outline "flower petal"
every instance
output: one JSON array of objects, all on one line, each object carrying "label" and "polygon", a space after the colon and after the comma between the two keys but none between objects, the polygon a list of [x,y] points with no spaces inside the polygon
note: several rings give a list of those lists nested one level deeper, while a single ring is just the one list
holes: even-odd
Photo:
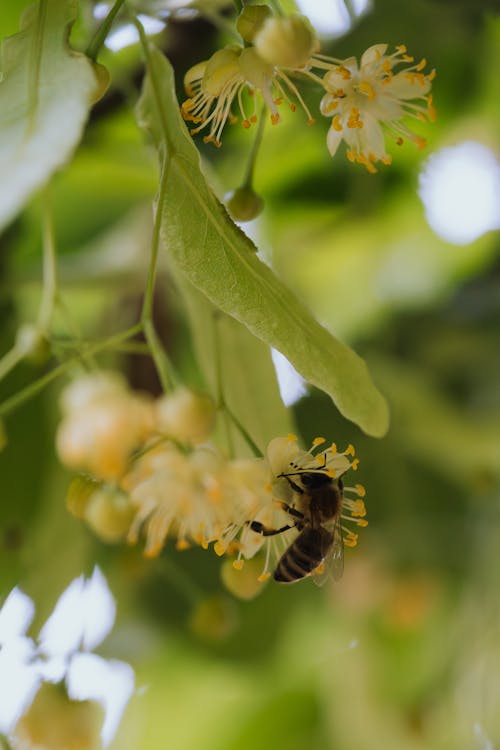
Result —
[{"label": "flower petal", "polygon": [[345,130],[338,131],[334,127],[330,127],[327,136],[327,146],[331,156],[333,157],[335,154],[341,141],[344,136]]}]

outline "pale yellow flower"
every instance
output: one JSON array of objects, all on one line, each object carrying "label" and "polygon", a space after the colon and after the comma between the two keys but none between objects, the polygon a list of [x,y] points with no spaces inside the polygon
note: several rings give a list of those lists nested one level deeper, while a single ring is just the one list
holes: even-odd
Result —
[{"label": "pale yellow flower", "polygon": [[63,419],[58,429],[56,443],[60,459],[69,468],[88,472],[97,478],[110,481],[119,479],[125,470],[131,455],[152,432],[154,424],[152,403],[147,397],[133,393],[118,375],[107,373],[98,373],[79,378],[66,388],[61,397]]},{"label": "pale yellow flower", "polygon": [[[348,159],[362,164],[371,172],[376,172],[375,163],[380,162],[388,165],[392,159],[386,150],[384,132],[388,134],[400,145],[406,139],[413,141],[420,148],[426,147],[426,140],[415,133],[401,121],[406,115],[423,121],[436,119],[430,91],[435,71],[424,75],[425,59],[415,64],[403,45],[397,47],[395,53],[387,54],[387,44],[376,44],[367,49],[362,55],[359,66],[355,57],[339,60],[318,56],[316,65],[327,70],[322,82],[327,92],[322,99],[320,107],[322,115],[333,118],[327,137],[327,145],[331,155],[335,154],[342,140],[346,142]],[[395,67],[403,63],[413,63],[395,72]]]}]

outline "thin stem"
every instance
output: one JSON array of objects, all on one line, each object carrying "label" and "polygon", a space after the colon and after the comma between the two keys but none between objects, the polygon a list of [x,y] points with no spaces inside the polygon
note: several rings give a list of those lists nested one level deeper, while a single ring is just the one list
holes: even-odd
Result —
[{"label": "thin stem", "polygon": [[245,188],[252,188],[254,170],[257,157],[262,140],[265,123],[265,116],[267,108],[264,104],[261,110],[259,122],[247,165],[242,185]]},{"label": "thin stem", "polygon": [[262,457],[262,452],[253,440],[245,428],[232,411],[228,406],[226,402],[223,402],[222,407],[227,413],[230,418],[253,453],[257,457]]},{"label": "thin stem", "polygon": [[53,314],[57,295],[57,275],[56,256],[53,221],[49,189],[44,192],[43,219],[43,291],[38,316],[38,325],[40,329],[46,333],[49,329]]},{"label": "thin stem", "polygon": [[19,362],[23,359],[24,354],[20,350],[16,344],[10,350],[6,352],[4,356],[0,360],[0,380],[2,380],[10,371],[16,367]]},{"label": "thin stem", "polygon": [[177,382],[177,376],[172,364],[165,351],[162,343],[157,333],[153,323],[150,319],[143,320],[143,330],[151,353],[163,390],[167,392],[172,390],[175,386]]},{"label": "thin stem", "polygon": [[114,4],[100,26],[97,30],[89,44],[86,51],[86,55],[91,59],[95,61],[103,45],[115,18],[125,1],[126,0],[115,0]]},{"label": "thin stem", "polygon": [[114,335],[89,347],[86,351],[80,353],[62,363],[49,372],[3,402],[0,406],[0,417],[4,417],[40,392],[53,381],[65,373],[75,364],[86,356],[91,356],[100,352],[130,338],[143,329],[142,324],[136,324],[135,326]]}]

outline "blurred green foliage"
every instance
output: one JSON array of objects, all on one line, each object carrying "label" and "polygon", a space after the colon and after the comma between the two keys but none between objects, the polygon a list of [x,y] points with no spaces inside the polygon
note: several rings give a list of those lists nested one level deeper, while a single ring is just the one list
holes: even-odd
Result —
[{"label": "blurred green foliage", "polygon": [[[269,583],[258,598],[242,603],[224,592],[219,576],[220,560],[210,551],[175,552],[172,545],[158,561],[144,561],[139,550],[101,544],[66,511],[63,501],[70,476],[57,464],[54,449],[59,381],[6,419],[7,446],[0,455],[0,595],[17,583],[37,602],[37,620],[42,623],[71,578],[100,564],[118,601],[118,625],[105,645],[105,655],[133,662],[140,685],[113,746],[120,750],[193,750],[244,750],[258,746],[262,750],[486,750],[500,743],[500,615],[498,593],[500,581],[500,269],[497,238],[492,233],[467,246],[453,246],[435,236],[426,224],[416,187],[423,156],[407,144],[395,155],[393,166],[370,176],[338,155],[332,162],[326,154],[324,123],[305,130],[298,113],[266,132],[254,183],[267,204],[256,242],[286,282],[328,327],[365,357],[377,383],[390,402],[393,425],[383,441],[372,440],[341,418],[325,395],[313,390],[295,406],[295,418],[305,442],[322,434],[342,445],[353,442],[361,459],[359,478],[367,488],[368,526],[357,550],[347,552],[343,581],[319,591],[308,580],[289,588]],[[154,156],[137,129],[130,104],[138,97],[142,66],[138,47],[103,55],[117,82],[94,110],[82,145],[68,169],[55,177],[52,192],[61,277],[70,314],[87,336],[102,336],[130,323],[141,295],[148,253],[148,212],[158,179]],[[430,132],[429,152],[462,140],[475,139],[494,147],[499,123],[498,81],[500,25],[493,2],[419,0],[403,5],[395,0],[375,0],[373,9],[343,38],[324,47],[340,58],[380,41],[404,44],[438,70],[434,91],[439,120]],[[31,319],[40,295],[40,207],[36,198],[0,239],[1,316],[0,349],[6,352],[20,323]],[[200,378],[180,314],[181,302],[166,276],[157,309],[165,339],[192,382]],[[200,46],[218,38],[212,26],[197,20],[172,23],[161,40],[179,75],[198,60]],[[233,128],[220,151],[201,146],[220,194],[236,186],[249,144],[246,133]],[[142,359],[118,354],[101,357],[102,365],[121,365],[145,387],[157,387]],[[46,365],[22,365],[0,384],[2,400],[42,374]],[[0,5],[1,34],[15,33],[22,1]],[[215,615],[193,614],[209,597],[221,597]]]}]

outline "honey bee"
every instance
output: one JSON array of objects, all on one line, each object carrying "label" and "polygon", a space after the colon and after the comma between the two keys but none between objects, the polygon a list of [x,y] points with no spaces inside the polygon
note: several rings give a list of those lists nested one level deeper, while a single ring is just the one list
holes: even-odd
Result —
[{"label": "honey bee", "polygon": [[267,528],[263,524],[254,521],[250,525],[253,531],[269,536],[282,533],[295,527],[300,533],[282,555],[273,574],[274,580],[281,583],[293,583],[309,576],[319,585],[324,582],[330,573],[337,579],[343,574],[343,542],[340,521],[343,499],[343,486],[341,478],[335,479],[324,472],[301,470],[296,472],[279,475],[287,479],[296,496],[297,507],[281,503],[282,507],[294,521],[278,529]]}]

